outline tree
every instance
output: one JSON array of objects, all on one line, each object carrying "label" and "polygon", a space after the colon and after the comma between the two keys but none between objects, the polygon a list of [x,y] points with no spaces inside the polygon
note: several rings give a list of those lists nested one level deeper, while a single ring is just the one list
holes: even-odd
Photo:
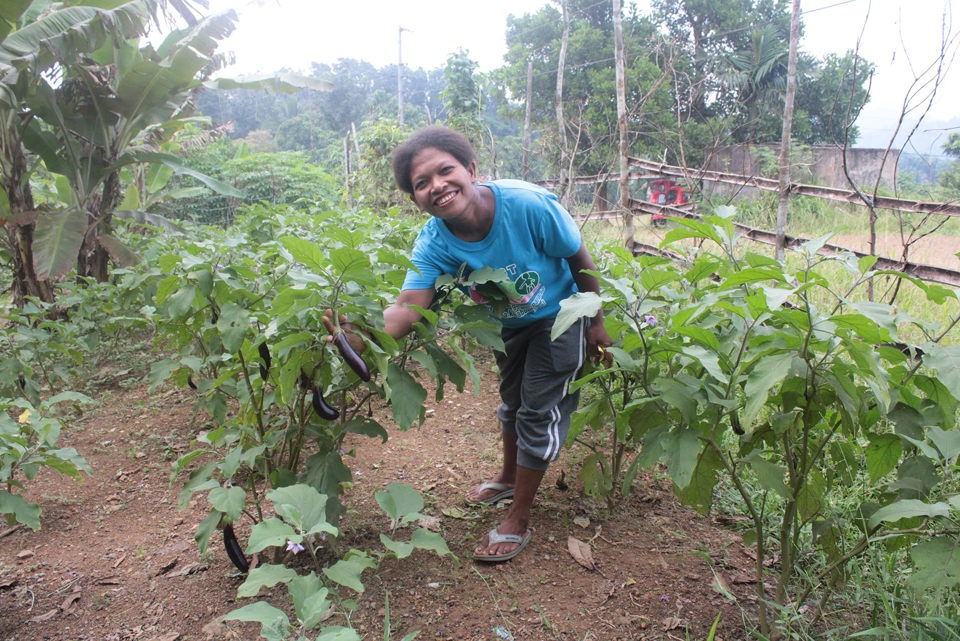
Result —
[{"label": "tree", "polygon": [[940,178],[940,184],[944,187],[956,193],[960,193],[960,132],[952,132],[942,147],[945,154],[956,159],[950,168],[943,171]]},{"label": "tree", "polygon": [[870,100],[868,87],[875,65],[866,60],[852,50],[841,56],[829,54],[821,61],[802,54],[799,63],[799,70],[797,102],[798,121],[794,136],[800,141],[808,145],[829,144],[854,144],[859,137],[859,129],[854,123],[864,105]]},{"label": "tree", "polygon": [[[782,42],[787,40],[789,33],[789,12],[786,0],[652,0],[653,18],[685,54],[686,71],[678,77],[684,81],[679,88],[681,94],[689,96],[686,106],[689,118],[704,121],[714,116],[723,116],[734,102],[740,88],[723,82],[729,56],[754,50],[754,33],[764,26]],[[771,37],[764,47],[769,48]]]},{"label": "tree", "polygon": [[34,117],[29,124],[27,142],[50,171],[61,176],[70,191],[62,209],[48,212],[38,219],[35,262],[41,267],[41,274],[53,278],[63,277],[75,264],[78,276],[106,280],[110,259],[122,265],[130,260],[131,253],[113,236],[112,214],[122,198],[121,169],[143,162],[168,164],[178,170],[183,167],[175,157],[160,152],[158,144],[172,135],[192,114],[194,94],[202,88],[201,76],[214,70],[213,58],[218,42],[232,31],[236,17],[233,11],[199,20],[191,26],[171,32],[158,47],[140,45],[139,39],[109,40],[85,56],[67,50],[56,62],[63,79],[58,89],[39,81],[28,94],[25,104]]},{"label": "tree", "polygon": [[[617,80],[614,59],[614,33],[612,8],[608,2],[599,3],[586,0],[570,0],[567,4],[570,21],[570,31],[564,67],[562,107],[566,133],[573,156],[573,173],[590,174],[615,170],[620,137],[615,97]],[[538,155],[549,160],[555,176],[561,162],[557,153],[560,137],[555,110],[557,79],[562,39],[562,22],[560,14],[554,6],[546,6],[535,14],[508,18],[506,65],[493,76],[501,84],[502,108],[512,111],[514,119],[519,121],[524,105],[519,102],[526,95],[527,65],[531,65],[531,98],[530,113],[532,130],[540,134],[531,142],[543,151]],[[631,149],[640,155],[646,149],[663,151],[664,142],[663,132],[676,128],[671,107],[674,103],[671,93],[662,82],[665,77],[664,66],[669,57],[651,22],[632,12],[622,17],[625,58],[624,77]]]},{"label": "tree", "polygon": [[[18,1],[7,4],[0,25],[0,125],[0,169],[2,173],[3,199],[0,219],[6,232],[13,273],[11,289],[13,304],[22,306],[26,297],[31,296],[46,302],[55,300],[49,270],[35,268],[34,241],[39,215],[35,209],[29,181],[33,169],[31,151],[35,152],[49,141],[39,134],[39,118],[33,105],[46,99],[56,100],[58,92],[51,84],[63,70],[63,59],[70,62],[101,47],[109,39],[124,40],[142,34],[158,5],[150,0],[98,2],[96,6],[48,6],[45,2]],[[61,165],[68,160],[54,159]]]}]

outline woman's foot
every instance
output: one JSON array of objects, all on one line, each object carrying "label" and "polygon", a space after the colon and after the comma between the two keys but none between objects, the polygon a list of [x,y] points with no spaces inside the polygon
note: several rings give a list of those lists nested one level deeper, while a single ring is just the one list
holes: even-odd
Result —
[{"label": "woman's foot", "polygon": [[474,560],[484,562],[500,562],[510,560],[519,554],[528,544],[532,536],[532,529],[525,526],[517,527],[516,523],[505,521],[485,535],[480,545],[475,548],[473,556]]},{"label": "woman's foot", "polygon": [[467,501],[476,504],[489,504],[496,503],[502,500],[508,499],[514,497],[514,487],[512,483],[490,480],[492,481],[485,481],[469,489],[466,494]]}]

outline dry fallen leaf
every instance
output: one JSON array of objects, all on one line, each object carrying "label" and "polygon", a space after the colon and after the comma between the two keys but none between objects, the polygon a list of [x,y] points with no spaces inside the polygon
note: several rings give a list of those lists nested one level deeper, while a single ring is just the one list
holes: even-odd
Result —
[{"label": "dry fallen leaf", "polygon": [[60,609],[65,612],[71,609],[81,598],[81,590],[80,586],[75,586],[73,590],[65,599],[61,604]]},{"label": "dry fallen leaf", "polygon": [[568,536],[567,544],[569,553],[580,565],[590,570],[595,570],[595,563],[592,554],[592,550],[589,545],[572,536]]},{"label": "dry fallen leaf", "polygon": [[714,573],[714,577],[711,583],[711,587],[716,591],[728,598],[735,600],[736,598],[733,594],[729,583],[723,575],[718,573]]},{"label": "dry fallen leaf", "polygon": [[428,530],[435,532],[439,532],[441,528],[440,518],[433,516],[425,516],[417,520],[417,525]]},{"label": "dry fallen leaf", "polygon": [[58,614],[59,610],[56,608],[49,611],[44,614],[33,617],[28,621],[35,623],[39,623],[44,622],[51,619]]},{"label": "dry fallen leaf", "polygon": [[444,508],[441,510],[442,514],[450,518],[459,519],[473,518],[463,510],[455,506],[453,507]]},{"label": "dry fallen leaf", "polygon": [[574,524],[584,529],[589,528],[590,524],[590,519],[586,517],[580,516],[573,519]]},{"label": "dry fallen leaf", "polygon": [[687,627],[681,619],[677,617],[670,617],[664,620],[664,631],[669,631]]}]

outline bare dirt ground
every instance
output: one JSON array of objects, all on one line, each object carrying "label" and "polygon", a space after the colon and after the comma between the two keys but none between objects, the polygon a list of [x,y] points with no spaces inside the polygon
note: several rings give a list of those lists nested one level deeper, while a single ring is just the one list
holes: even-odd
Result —
[{"label": "bare dirt ground", "polygon": [[[736,534],[677,504],[665,479],[649,475],[638,482],[635,493],[610,513],[580,491],[576,448],[549,470],[533,513],[535,538],[517,559],[502,565],[477,565],[469,557],[480,536],[497,523],[504,506],[468,507],[463,498],[466,488],[497,469],[499,447],[492,376],[486,377],[481,394],[449,392],[440,404],[429,400],[428,419],[422,428],[392,432],[387,444],[357,436],[349,445],[357,455],[346,458],[356,482],[345,498],[349,510],[343,522],[342,549],[379,547],[378,535],[387,528],[386,518],[375,505],[373,492],[391,482],[405,481],[425,494],[428,514],[439,518],[441,530],[460,563],[422,551],[403,561],[389,560],[364,577],[366,588],[350,621],[365,640],[384,639],[385,599],[388,595],[392,640],[419,629],[419,639],[514,641],[580,640],[707,639],[712,622],[721,615],[716,639],[743,639],[757,599],[750,577],[754,563]],[[200,498],[183,511],[177,510],[178,485],[170,486],[170,463],[189,449],[194,427],[190,390],[168,390],[150,394],[144,385],[104,389],[101,402],[65,434],[64,444],[76,447],[89,461],[94,474],[77,482],[44,473],[29,485],[29,496],[43,507],[41,531],[15,528],[0,532],[0,641],[172,641],[259,638],[257,625],[220,622],[225,613],[249,601],[235,599],[241,579],[227,558],[218,533],[214,534],[209,555],[200,556],[192,535],[207,509]],[[588,544],[597,566],[592,571],[578,564],[567,549],[570,536]],[[290,604],[280,591],[270,600],[283,609]],[[245,542],[250,523],[238,524],[240,542]],[[346,620],[339,614],[329,622],[342,626]]]}]

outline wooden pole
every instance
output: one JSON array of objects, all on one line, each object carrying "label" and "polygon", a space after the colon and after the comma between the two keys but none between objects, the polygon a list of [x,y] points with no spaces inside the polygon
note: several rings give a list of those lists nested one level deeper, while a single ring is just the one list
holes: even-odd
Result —
[{"label": "wooden pole", "polygon": [[797,81],[797,51],[799,38],[800,16],[800,0],[793,0],[788,60],[787,83],[782,126],[781,144],[778,162],[779,189],[776,228],[777,241],[775,251],[776,258],[780,261],[784,258],[791,178],[790,156],[793,118]]},{"label": "wooden pole", "polygon": [[619,144],[619,156],[620,178],[619,184],[620,198],[620,207],[623,212],[625,227],[625,247],[632,250],[635,240],[635,230],[633,213],[629,205],[629,161],[628,157],[629,145],[628,137],[629,133],[626,102],[624,49],[622,29],[622,8],[620,0],[612,0],[615,48],[616,90],[618,125],[620,139]]},{"label": "wooden pole", "polygon": [[528,156],[530,149],[530,134],[532,115],[533,74],[533,64],[532,60],[528,60],[527,65],[526,91],[525,104],[525,115],[523,133],[522,177],[525,181],[528,176]]},{"label": "wooden pole", "polygon": [[559,0],[562,10],[563,26],[560,51],[558,58],[558,66],[556,74],[555,109],[558,131],[558,140],[560,149],[559,178],[561,203],[565,206],[569,206],[569,188],[568,155],[566,131],[563,106],[563,92],[564,70],[570,31],[569,15],[567,9],[567,0]]}]

